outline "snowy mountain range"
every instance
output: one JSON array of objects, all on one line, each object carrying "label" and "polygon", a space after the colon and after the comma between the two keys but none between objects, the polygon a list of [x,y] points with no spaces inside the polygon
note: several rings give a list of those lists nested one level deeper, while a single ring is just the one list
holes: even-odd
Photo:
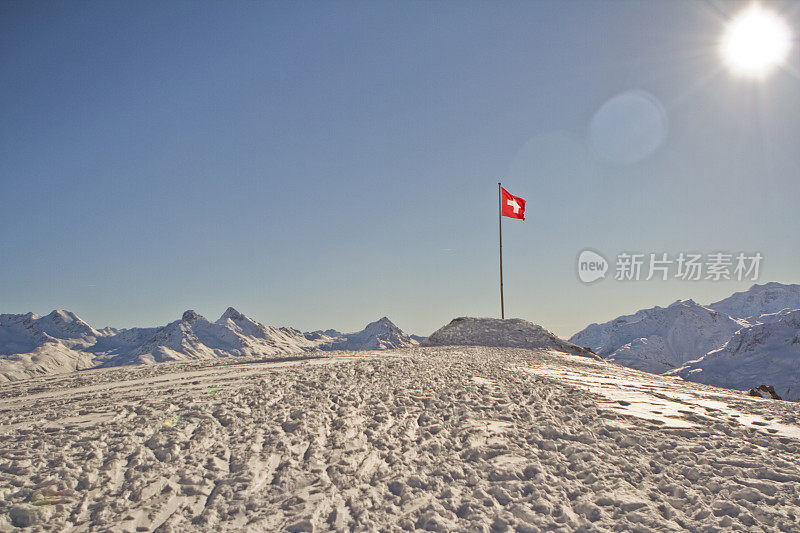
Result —
[{"label": "snowy mountain range", "polygon": [[800,400],[800,313],[800,285],[789,285],[772,282],[754,287],[704,307],[690,300],[678,301],[666,308],[657,307],[621,317],[603,324],[593,324],[573,336],[569,341],[590,348],[610,361],[625,366],[654,373],[664,373],[707,384],[736,389],[747,389],[763,384],[774,385],[777,393],[785,399]]},{"label": "snowy mountain range", "polygon": [[385,317],[367,325],[364,330],[353,333],[343,333],[333,330],[304,333],[293,328],[265,326],[230,307],[213,323],[192,310],[185,311],[180,319],[161,327],[124,329],[108,328],[96,330],[69,311],[57,310],[44,317],[32,314],[0,314],[0,380],[19,379],[36,375],[66,372],[88,368],[236,356],[255,357],[299,353],[317,350],[378,350],[411,346],[419,344]]},{"label": "snowy mountain range", "polygon": [[668,373],[690,381],[742,390],[761,384],[773,385],[777,394],[786,400],[800,401],[800,310],[793,310],[769,315],[773,320],[743,328],[735,333],[723,347],[708,353],[700,359],[689,362],[681,367]]},{"label": "snowy mountain range", "polygon": [[748,324],[688,300],[682,300],[664,308],[657,306],[653,308],[641,310],[632,315],[626,315],[602,324],[593,324],[570,338],[570,342],[590,348],[599,355],[620,365],[654,373],[661,373],[678,367],[687,362],[723,345],[737,331]]},{"label": "snowy mountain range", "polygon": [[783,310],[789,310],[800,309],[800,284],[784,284],[772,282],[761,285],[755,284],[747,291],[735,293],[729,297],[709,305],[708,307],[736,318],[744,319],[751,323],[759,323],[761,315],[778,313]]},{"label": "snowy mountain range", "polygon": [[360,332],[346,334],[333,330],[309,333],[304,334],[307,339],[318,342],[316,347],[323,350],[341,350],[345,351],[380,350],[412,346],[418,344],[417,340],[406,334],[385,316],[377,321],[370,323]]},{"label": "snowy mountain range", "polygon": [[758,285],[706,306],[684,299],[663,308],[656,306],[600,324],[593,324],[564,341],[543,328],[520,319],[495,320],[459,317],[426,339],[406,334],[385,317],[367,325],[361,332],[345,333],[330,329],[304,332],[291,328],[266,326],[229,307],[218,320],[212,322],[189,309],[179,319],[160,327],[121,329],[111,328],[95,329],[68,310],[56,310],[45,316],[33,314],[0,314],[0,381],[100,367],[237,356],[263,357],[323,350],[357,351],[402,348],[422,344],[432,346],[459,344],[556,350],[573,354],[593,356],[591,352],[619,365],[654,373],[667,373],[707,384],[744,390],[763,384],[772,385],[784,399],[800,400],[800,285],[773,283]]}]

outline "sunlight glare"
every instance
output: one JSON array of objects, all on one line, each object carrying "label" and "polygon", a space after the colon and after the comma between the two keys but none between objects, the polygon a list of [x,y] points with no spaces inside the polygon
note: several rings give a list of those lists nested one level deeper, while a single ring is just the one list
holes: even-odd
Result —
[{"label": "sunlight glare", "polygon": [[721,52],[727,63],[734,72],[745,75],[757,77],[762,77],[785,60],[789,51],[791,43],[791,33],[787,24],[780,16],[757,5],[753,5],[734,19],[728,27],[722,41]]}]

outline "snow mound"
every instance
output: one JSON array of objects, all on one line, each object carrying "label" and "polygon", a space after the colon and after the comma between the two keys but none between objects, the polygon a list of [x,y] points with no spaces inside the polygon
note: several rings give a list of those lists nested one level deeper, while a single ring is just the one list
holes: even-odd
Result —
[{"label": "snow mound", "polygon": [[745,319],[753,323],[760,322],[761,315],[777,313],[784,310],[791,310],[800,309],[800,284],[784,284],[776,282],[770,282],[760,285],[755,283],[749,290],[735,293],[729,297],[709,305],[708,307],[736,318]]},{"label": "snow mound", "polygon": [[782,313],[776,321],[754,325],[736,332],[724,346],[669,373],[687,380],[717,386],[741,390],[748,390],[756,383],[770,383],[784,400],[800,401],[800,309],[786,313]]},{"label": "snow mound", "polygon": [[571,337],[569,342],[590,348],[597,354],[616,364],[653,373],[662,373],[678,367],[691,360],[699,358],[711,350],[721,347],[737,331],[749,324],[698,304],[692,300],[678,300],[666,308],[658,307],[641,310],[632,315],[626,315],[602,324],[593,324]]},{"label": "snow mound", "polygon": [[591,350],[576,345],[561,339],[539,325],[520,319],[502,319],[462,317],[454,319],[449,323],[432,334],[422,342],[423,346],[469,345],[474,346],[505,347],[523,348],[537,350],[553,350],[576,355],[588,356],[599,359]]}]

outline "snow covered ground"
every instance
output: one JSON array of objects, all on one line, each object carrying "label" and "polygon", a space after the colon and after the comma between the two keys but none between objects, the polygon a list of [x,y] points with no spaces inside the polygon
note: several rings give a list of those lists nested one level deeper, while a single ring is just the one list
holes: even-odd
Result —
[{"label": "snow covered ground", "polygon": [[270,362],[228,358],[99,369],[0,384],[0,531],[26,525],[50,531],[202,531],[211,530],[292,531],[356,530],[523,531],[641,531],[798,530],[800,509],[800,404],[758,398],[552,351],[466,346],[458,347],[418,347],[378,352],[307,354]]}]

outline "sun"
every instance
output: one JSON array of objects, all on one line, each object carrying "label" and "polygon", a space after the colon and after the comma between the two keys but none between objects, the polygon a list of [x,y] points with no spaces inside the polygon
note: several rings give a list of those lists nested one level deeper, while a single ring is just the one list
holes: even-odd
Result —
[{"label": "sun", "polygon": [[788,25],[780,15],[765,9],[756,4],[744,11],[731,21],[722,39],[721,48],[722,55],[729,66],[735,73],[755,77],[763,77],[785,61],[791,46],[792,36]]}]

